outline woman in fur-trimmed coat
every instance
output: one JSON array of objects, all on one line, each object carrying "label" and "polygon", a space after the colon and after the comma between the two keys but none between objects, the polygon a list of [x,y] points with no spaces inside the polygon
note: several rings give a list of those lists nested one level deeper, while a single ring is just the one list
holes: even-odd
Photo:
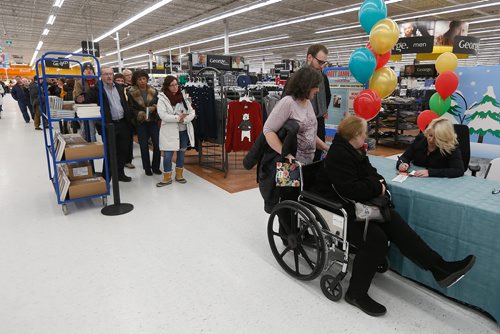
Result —
[{"label": "woman in fur-trimmed coat", "polygon": [[[132,80],[133,85],[127,91],[129,107],[133,114],[133,118],[137,124],[137,130],[141,154],[143,168],[146,175],[150,176],[154,173],[161,176],[160,165],[159,134],[159,128],[158,123],[159,117],[157,111],[158,93],[156,89],[147,84],[149,79],[147,72],[142,70],[134,72]],[[149,142],[150,138],[153,146],[153,158],[150,162],[149,147]]]}]

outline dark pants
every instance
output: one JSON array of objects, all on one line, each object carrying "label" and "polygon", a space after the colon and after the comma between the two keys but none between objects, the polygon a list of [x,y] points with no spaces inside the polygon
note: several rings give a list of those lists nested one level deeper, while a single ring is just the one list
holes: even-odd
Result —
[{"label": "dark pants", "polygon": [[[317,119],[317,135],[321,140],[325,141],[326,132],[325,127],[325,121],[324,117],[320,117],[318,118]],[[316,150],[315,154],[314,159],[313,161],[317,161],[321,160],[322,150]]]},{"label": "dark pants", "polygon": [[[151,121],[153,122],[145,122],[137,126],[138,138],[141,152],[142,164],[144,170],[148,171],[152,169],[156,171],[160,169],[160,159],[161,159],[159,147],[159,128],[157,122]],[[152,162],[150,161],[149,148],[148,142],[150,137],[153,145],[153,157]]]},{"label": "dark pants", "polygon": [[[124,175],[124,170],[125,162],[128,152],[128,143],[130,139],[130,128],[128,123],[123,119],[119,121],[113,121],[115,132],[116,155],[118,170],[118,175]],[[111,168],[110,159],[110,141],[107,137],[108,163]],[[105,135],[109,136],[109,131],[107,131]],[[108,174],[111,175],[111,172]]]},{"label": "dark pants", "polygon": [[20,109],[22,113],[24,119],[26,123],[29,123],[30,121],[30,117],[28,113],[28,111],[27,104],[23,101],[19,100],[18,103]]},{"label": "dark pants", "polygon": [[133,141],[134,131],[134,127],[131,127],[130,136],[129,146],[128,151],[128,155],[126,161],[126,163],[131,163],[133,159],[133,147],[134,139]]},{"label": "dark pants", "polygon": [[396,211],[391,209],[391,222],[377,223],[370,222],[367,233],[366,240],[363,242],[364,222],[357,222],[353,221],[348,223],[348,241],[358,248],[353,265],[352,274],[348,291],[352,298],[358,298],[367,293],[375,273],[378,266],[384,262],[388,249],[388,241],[396,245],[403,255],[427,271],[440,261],[441,256],[429,247],[408,225],[400,216]]},{"label": "dark pants", "polygon": [[[278,211],[278,218],[280,223],[279,232],[282,235],[287,235],[287,230],[292,233],[296,233],[297,222],[296,218],[298,217],[292,215],[290,210],[282,210]],[[281,187],[280,190],[280,202],[287,200],[291,200],[297,202],[300,194],[300,187]]]}]

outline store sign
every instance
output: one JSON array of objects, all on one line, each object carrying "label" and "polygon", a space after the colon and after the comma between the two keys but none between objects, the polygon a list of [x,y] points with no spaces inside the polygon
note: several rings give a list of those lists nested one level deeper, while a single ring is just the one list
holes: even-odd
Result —
[{"label": "store sign", "polygon": [[347,84],[349,85],[354,84],[359,85],[359,83],[352,75],[348,67],[334,67],[330,68],[325,68],[324,71],[325,74],[328,78],[330,85],[342,85]]},{"label": "store sign", "polygon": [[458,54],[470,54],[475,55],[478,53],[479,47],[479,38],[474,37],[462,36],[458,36],[454,38],[453,53]]},{"label": "store sign", "polygon": [[82,41],[81,43],[82,47],[82,53],[86,54],[90,54],[95,56],[96,57],[100,57],[100,52],[99,43],[94,43],[86,41]]},{"label": "store sign", "polygon": [[405,66],[404,75],[402,76],[419,77],[435,77],[436,75],[436,69],[434,64],[431,64],[427,65],[409,65]]},{"label": "store sign", "polygon": [[231,68],[231,57],[229,56],[215,55],[207,55],[207,65],[208,67],[212,67],[221,70],[230,70]]},{"label": "store sign", "polygon": [[392,55],[398,54],[421,53],[432,53],[434,44],[434,36],[427,36],[425,37],[418,37],[400,38],[392,51]]},{"label": "store sign", "polygon": [[68,69],[70,68],[70,64],[69,60],[62,59],[60,60],[45,60],[45,66],[48,67],[55,68]]}]

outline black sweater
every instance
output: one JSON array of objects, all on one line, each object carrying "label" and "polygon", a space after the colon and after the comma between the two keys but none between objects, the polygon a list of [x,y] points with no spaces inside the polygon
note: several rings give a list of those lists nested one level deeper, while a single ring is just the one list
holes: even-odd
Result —
[{"label": "black sweater", "polygon": [[463,176],[464,172],[464,168],[461,153],[458,147],[456,148],[449,154],[442,155],[439,149],[437,149],[427,155],[428,144],[426,137],[421,133],[398,160],[396,167],[398,169],[400,164],[404,162],[409,164],[412,163],[417,166],[424,167],[429,170],[429,177],[446,177],[451,178]]},{"label": "black sweater", "polygon": [[321,169],[316,179],[314,190],[327,198],[338,199],[337,195],[333,189],[332,184],[342,196],[358,202],[362,202],[367,201],[381,195],[383,187],[380,180],[384,180],[383,176],[379,175],[376,169],[370,163],[367,155],[361,153],[352,147],[350,143],[340,136],[336,135],[324,161],[324,168]]}]

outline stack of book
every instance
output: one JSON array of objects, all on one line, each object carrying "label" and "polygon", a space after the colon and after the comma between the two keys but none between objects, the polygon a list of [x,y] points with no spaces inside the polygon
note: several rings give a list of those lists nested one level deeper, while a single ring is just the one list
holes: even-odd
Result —
[{"label": "stack of book", "polygon": [[57,167],[58,169],[58,173],[59,193],[59,200],[61,201],[65,201],[67,196],[68,191],[70,186],[70,181],[63,169],[62,166],[58,165]]},{"label": "stack of book", "polygon": [[76,113],[77,117],[82,118],[100,118],[101,116],[101,112],[100,107],[96,104],[90,103],[92,104],[75,104],[73,105],[73,109]]}]

